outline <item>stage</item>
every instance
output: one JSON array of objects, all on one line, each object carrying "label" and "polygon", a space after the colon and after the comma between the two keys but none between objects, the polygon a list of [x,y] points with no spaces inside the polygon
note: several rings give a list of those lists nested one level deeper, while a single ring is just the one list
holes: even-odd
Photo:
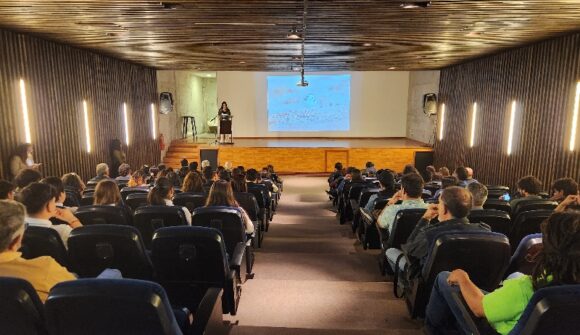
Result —
[{"label": "stage", "polygon": [[234,144],[213,144],[213,138],[201,137],[195,138],[189,137],[185,139],[173,141],[164,159],[164,163],[175,168],[179,167],[181,159],[200,160],[202,154],[210,153],[210,151],[217,150],[218,164],[223,165],[228,161],[235,166],[241,165],[247,168],[253,167],[257,169],[272,164],[279,173],[317,173],[333,171],[334,163],[338,161],[342,162],[344,166],[354,166],[362,169],[367,161],[372,161],[377,168],[389,168],[400,172],[405,165],[415,163],[415,152],[429,152],[433,150],[423,143],[404,138],[234,138]]}]

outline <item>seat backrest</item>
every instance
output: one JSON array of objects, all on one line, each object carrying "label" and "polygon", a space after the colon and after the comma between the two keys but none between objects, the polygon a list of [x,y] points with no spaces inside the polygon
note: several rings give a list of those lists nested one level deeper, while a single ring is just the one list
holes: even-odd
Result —
[{"label": "seat backrest", "polygon": [[80,279],[60,283],[51,289],[48,299],[45,304],[47,325],[51,334],[69,335],[76,334],[114,334],[177,335],[182,333],[174,316],[172,308],[163,288],[158,284],[152,282],[130,279]]},{"label": "seat backrest", "polygon": [[79,227],[73,230],[69,236],[68,247],[71,268],[81,277],[97,277],[106,267],[120,270],[124,278],[144,279],[148,280],[152,279],[153,271],[151,262],[148,256],[142,239],[137,229],[131,226],[113,225],[95,225]]},{"label": "seat backrest", "polygon": [[79,207],[80,205],[80,201],[81,197],[79,193],[71,190],[65,189],[66,198],[63,204],[64,206],[71,207]]},{"label": "seat backrest", "polygon": [[447,231],[436,236],[422,271],[422,276],[426,282],[428,287],[432,287],[435,277],[442,271],[451,271],[455,269],[464,269],[469,275],[471,280],[479,287],[484,290],[491,291],[497,287],[507,267],[511,254],[509,242],[506,236],[498,233],[477,231]]},{"label": "seat backrest", "polygon": [[430,191],[433,196],[441,187],[440,184],[434,183],[427,183],[424,185],[424,189]]},{"label": "seat backrest", "polygon": [[60,264],[65,267],[67,267],[69,262],[68,259],[67,251],[61,238],[57,231],[54,229],[45,227],[29,226],[25,231],[22,241],[20,252],[22,252],[22,257],[26,259],[31,259],[43,256],[49,256],[55,259]]},{"label": "seat backrest", "polygon": [[120,190],[120,191],[122,199],[126,199],[129,194],[138,193],[147,193],[150,191],[146,188],[142,187],[125,187]]},{"label": "seat backrest", "polygon": [[233,256],[237,243],[246,241],[245,229],[241,212],[238,208],[221,206],[199,207],[193,212],[192,221],[192,226],[210,227],[219,230],[222,234],[224,238],[228,254]]},{"label": "seat backrest", "polygon": [[94,205],[89,206],[85,206],[79,207],[75,214],[76,217],[80,220],[83,225],[107,224],[126,225],[131,225],[131,218],[126,207],[122,206]]},{"label": "seat backrest", "polygon": [[368,188],[368,187],[361,190],[360,195],[358,201],[360,207],[365,207],[368,202],[371,196],[380,192],[380,188]]},{"label": "seat backrest", "polygon": [[373,208],[376,210],[380,209],[384,209],[384,208],[388,202],[388,199],[386,199],[378,197],[378,198],[375,199]]},{"label": "seat backrest", "polygon": [[522,239],[526,236],[531,234],[540,233],[541,231],[540,224],[554,212],[550,210],[534,210],[532,211],[523,212],[517,216],[513,222],[511,231],[509,235],[510,243],[512,247],[512,252],[514,252]]},{"label": "seat backrest", "polygon": [[491,189],[493,190],[488,190],[488,198],[494,199],[498,199],[506,193],[507,193],[507,191],[500,189]]},{"label": "seat backrest", "polygon": [[535,292],[515,327],[509,334],[535,335],[552,334],[559,335],[572,334],[576,334],[580,328],[580,289],[580,285],[562,285],[542,288]]},{"label": "seat backrest", "polygon": [[506,272],[504,278],[515,272],[520,272],[531,276],[534,267],[537,261],[535,257],[531,256],[536,256],[543,244],[541,232],[536,234],[531,234],[524,237],[519,244],[516,250],[511,257],[510,264]]},{"label": "seat backrest", "polygon": [[137,208],[134,213],[133,221],[134,225],[140,232],[146,247],[150,248],[152,236],[156,230],[163,227],[187,225],[187,221],[184,213],[182,207],[176,206],[165,206],[162,205],[158,206],[145,206]]},{"label": "seat backrest", "polygon": [[509,190],[510,190],[508,186],[500,185],[486,185],[486,186],[488,190],[501,190],[505,192],[509,192]]},{"label": "seat backrest", "polygon": [[196,208],[205,206],[207,198],[207,193],[199,192],[184,192],[175,195],[173,199],[174,206],[175,205],[187,207],[190,212],[193,212]]},{"label": "seat backrest", "polygon": [[397,212],[393,224],[392,229],[387,242],[387,248],[395,248],[400,249],[402,244],[406,243],[407,240],[415,228],[418,222],[425,213],[426,209],[405,209]]},{"label": "seat backrest", "polygon": [[348,199],[354,199],[358,201],[358,200],[363,189],[367,188],[369,185],[369,183],[352,183],[348,193]]},{"label": "seat backrest", "polygon": [[492,209],[504,211],[508,213],[511,213],[511,208],[510,203],[499,199],[496,199],[488,198],[484,204],[484,206],[483,204],[484,209]]},{"label": "seat backrest", "polygon": [[490,226],[493,232],[501,233],[507,235],[511,228],[511,220],[510,216],[507,212],[499,210],[489,209],[484,209],[482,210],[472,210],[468,216],[469,221],[473,223],[478,223],[482,222]]},{"label": "seat backrest", "polygon": [[248,183],[248,193],[250,193],[254,195],[260,209],[264,209],[268,207],[269,205],[267,200],[268,200],[267,192],[263,184],[264,187],[260,187],[260,184]]},{"label": "seat backrest", "polygon": [[259,217],[259,209],[258,204],[256,198],[253,194],[249,193],[241,192],[235,192],[234,194],[235,198],[238,203],[246,212],[252,221],[257,221]]},{"label": "seat backrest", "polygon": [[0,277],[0,334],[12,334],[25,335],[48,334],[45,327],[44,308],[35,290],[30,283],[23,279],[6,277]]},{"label": "seat backrest", "polygon": [[93,204],[94,202],[94,190],[90,191],[85,190],[80,200],[80,205],[83,206],[89,206]]},{"label": "seat backrest", "polygon": [[558,203],[554,201],[542,199],[532,199],[528,200],[523,200],[518,202],[512,210],[512,216],[516,218],[518,214],[529,211],[534,210],[552,210],[557,207]]},{"label": "seat backrest", "polygon": [[124,201],[125,205],[127,205],[131,210],[133,212],[139,207],[148,205],[147,200],[148,193],[132,193],[128,195]]}]

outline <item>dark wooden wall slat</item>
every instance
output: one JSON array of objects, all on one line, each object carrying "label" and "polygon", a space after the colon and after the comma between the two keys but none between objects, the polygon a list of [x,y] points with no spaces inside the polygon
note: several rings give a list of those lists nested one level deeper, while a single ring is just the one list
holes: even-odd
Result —
[{"label": "dark wooden wall slat", "polygon": [[[118,138],[124,142],[124,132],[122,122],[122,103],[126,102],[129,110],[130,144],[126,150],[128,163],[135,168],[144,164],[158,164],[160,157],[159,146],[151,137],[150,104],[156,101],[156,69],[138,65],[64,45],[0,29],[0,157],[1,161],[0,176],[8,178],[9,159],[16,146],[24,141],[24,132],[20,114],[19,78],[24,78],[26,83],[31,129],[36,161],[43,163],[42,174],[47,175],[61,175],[74,170],[86,179],[93,176],[95,166],[100,162],[109,162],[108,146],[111,139]],[[82,100],[87,99],[91,128],[92,152],[86,153]]]},{"label": "dark wooden wall slat", "polygon": [[[440,91],[441,102],[446,103],[445,129],[444,140],[435,142],[435,165],[453,168],[463,164],[475,168],[477,179],[490,184],[505,184],[513,187],[519,178],[528,174],[533,174],[543,180],[546,191],[555,179],[565,176],[580,180],[580,148],[573,152],[568,151],[570,118],[576,84],[580,79],[580,34],[577,33],[458,65],[441,70]],[[515,99],[518,103],[518,113],[516,117],[512,155],[507,155],[507,136],[511,103]],[[472,105],[475,100],[478,104],[478,122],[474,149],[468,147]]]}]

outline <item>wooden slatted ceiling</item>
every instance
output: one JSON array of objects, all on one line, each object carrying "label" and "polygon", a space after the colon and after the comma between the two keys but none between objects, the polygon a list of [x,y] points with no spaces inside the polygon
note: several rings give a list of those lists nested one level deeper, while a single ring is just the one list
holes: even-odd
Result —
[{"label": "wooden slatted ceiling", "polygon": [[[285,37],[290,28],[302,25],[303,0],[276,1],[270,0],[171,1],[178,9],[164,9],[160,1],[123,1],[13,0],[0,2],[0,26],[91,49],[123,59],[162,69],[240,70],[257,71],[289,71],[296,62],[292,57],[300,55],[300,41],[288,41]],[[343,70],[387,70],[393,67],[400,70],[438,69],[476,57],[580,29],[580,0],[541,1],[537,0],[509,1],[482,1],[434,0],[430,8],[408,9],[399,8],[402,1],[387,0],[329,1],[325,0],[308,0],[306,51],[306,71]]]},{"label": "wooden slatted ceiling", "polygon": [[[547,191],[555,178],[570,177],[580,181],[580,149],[573,152],[568,150],[575,85],[580,79],[580,33],[568,36],[444,69],[440,72],[440,100],[446,104],[444,140],[435,142],[435,165],[453,168],[462,165],[474,167],[477,179],[490,184],[504,184],[514,187],[517,180],[524,175],[533,174],[542,180]],[[513,100],[517,100],[518,110],[515,125],[513,153],[508,157],[506,148],[510,108]],[[475,144],[473,148],[468,147],[473,102],[478,104]]]}]

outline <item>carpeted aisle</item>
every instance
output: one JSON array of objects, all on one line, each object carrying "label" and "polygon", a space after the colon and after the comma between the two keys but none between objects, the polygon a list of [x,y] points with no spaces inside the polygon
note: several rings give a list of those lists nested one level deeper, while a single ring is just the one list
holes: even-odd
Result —
[{"label": "carpeted aisle", "polygon": [[365,251],[357,245],[348,226],[340,226],[325,194],[326,177],[287,176],[284,180],[284,193],[276,215],[265,238],[263,248],[256,253],[255,278],[245,281],[238,313],[235,317],[223,316],[232,323],[231,335],[260,335],[265,334],[288,335],[302,334],[313,335],[333,335],[352,334],[356,335],[385,334],[420,334],[420,324],[409,319],[403,300],[393,298],[391,283],[387,283],[379,274],[376,258],[377,251]]}]

